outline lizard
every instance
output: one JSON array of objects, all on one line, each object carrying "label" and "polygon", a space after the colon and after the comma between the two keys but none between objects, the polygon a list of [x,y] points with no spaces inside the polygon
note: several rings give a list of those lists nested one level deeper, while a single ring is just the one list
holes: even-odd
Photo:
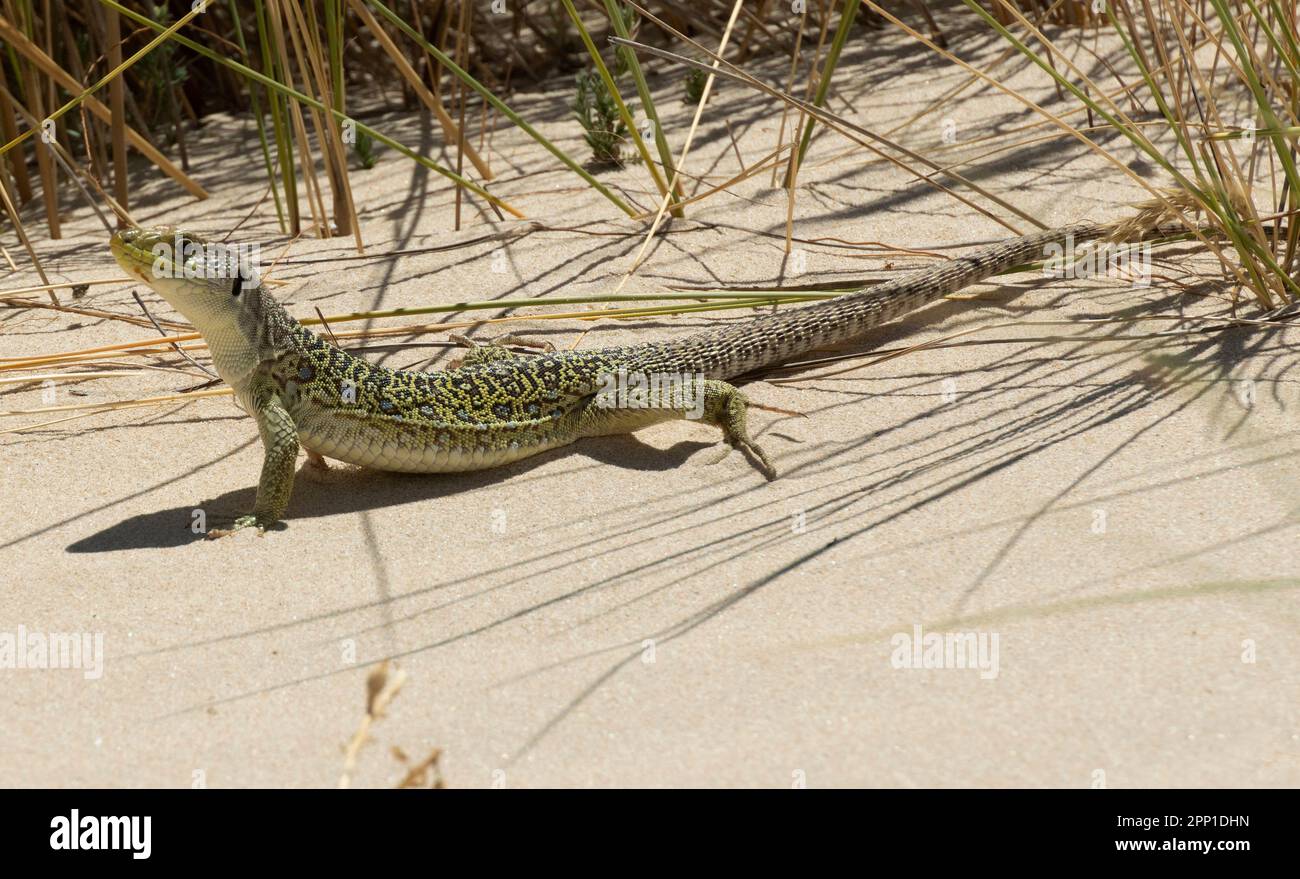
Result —
[{"label": "lizard", "polygon": [[[725,441],[745,452],[769,479],[777,475],[770,457],[751,437],[747,422],[748,398],[729,380],[811,351],[845,343],[905,314],[1008,269],[1037,261],[1066,242],[1133,240],[1167,228],[1168,209],[1147,203],[1136,218],[1107,224],[1078,223],[1018,237],[818,303],[754,316],[677,338],[623,346],[519,355],[498,344],[472,348],[457,367],[436,372],[390,369],[353,356],[303,327],[271,294],[254,269],[231,257],[211,258],[228,247],[170,227],[121,229],[111,237],[110,250],[127,273],[149,285],[194,326],[208,344],[214,368],[257,424],[265,452],[253,510],[229,527],[208,530],[209,539],[255,525],[261,532],[283,519],[291,496],[300,446],[307,451],[311,465],[324,466],[324,457],[379,470],[427,473],[477,470],[503,465],[589,437],[629,432],[669,419],[694,416],[721,429]],[[643,390],[655,376],[672,376],[671,391],[649,399]],[[613,377],[641,388],[642,394],[608,395]]]}]

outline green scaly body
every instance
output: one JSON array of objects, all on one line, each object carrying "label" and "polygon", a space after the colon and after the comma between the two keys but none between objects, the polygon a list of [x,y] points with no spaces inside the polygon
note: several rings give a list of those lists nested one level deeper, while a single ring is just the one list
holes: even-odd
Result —
[{"label": "green scaly body", "polygon": [[766,455],[748,439],[745,397],[726,380],[807,352],[851,340],[888,321],[1010,267],[1043,258],[1045,249],[1071,238],[1079,243],[1104,236],[1111,227],[1081,224],[1018,238],[826,302],[752,318],[679,339],[633,346],[519,356],[497,346],[473,349],[459,368],[434,373],[388,369],[351,356],[300,326],[259,283],[243,289],[229,281],[159,279],[153,249],[182,235],[166,230],[127,230],[114,236],[111,249],[122,266],[155,288],[192,321],[209,344],[215,367],[258,423],[267,452],[254,513],[235,524],[266,526],[282,517],[290,496],[299,446],[319,455],[378,469],[411,472],[449,472],[489,468],[568,444],[579,438],[631,431],[664,420],[683,417],[685,407],[627,408],[600,404],[597,393],[613,373],[678,376],[685,391],[703,400],[702,421],[721,427],[728,441],[751,452],[769,475],[774,473]]}]

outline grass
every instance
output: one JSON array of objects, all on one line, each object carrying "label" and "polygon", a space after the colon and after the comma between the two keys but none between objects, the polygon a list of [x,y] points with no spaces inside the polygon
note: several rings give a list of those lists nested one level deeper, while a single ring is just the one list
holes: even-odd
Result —
[{"label": "grass", "polygon": [[[923,7],[903,13],[869,0],[704,7],[668,0],[652,12],[634,2],[547,0],[508,10],[504,18],[454,2],[431,5],[385,0],[232,0],[189,9],[175,19],[153,3],[91,0],[66,4],[65,21],[45,20],[40,3],[0,6],[1,202],[39,289],[4,296],[9,308],[35,307],[30,297],[44,295],[50,307],[88,316],[112,313],[62,302],[39,257],[42,241],[57,239],[69,204],[90,202],[108,222],[133,223],[125,158],[134,149],[192,198],[207,197],[189,158],[187,137],[207,113],[220,110],[253,121],[267,197],[254,209],[272,213],[286,237],[352,235],[359,252],[366,247],[352,178],[386,160],[421,165],[457,194],[449,227],[460,228],[462,197],[503,218],[529,216],[527,194],[505,199],[496,174],[507,164],[492,146],[502,128],[512,128],[559,172],[602,196],[606,220],[625,219],[646,237],[624,281],[639,267],[665,217],[684,218],[704,201],[734,195],[784,171],[787,253],[793,248],[802,169],[830,163],[888,163],[900,172],[900,186],[913,180],[1014,233],[1046,225],[997,183],[966,172],[966,166],[1034,144],[1074,141],[1108,161],[1117,180],[1144,186],[1213,255],[1234,305],[1245,296],[1267,311],[1295,302],[1300,225],[1293,221],[1300,179],[1293,150],[1300,131],[1300,39],[1280,0],[1131,0],[1107,4],[1103,15],[1074,0],[1019,5],[1002,0],[964,0],[968,11],[939,25]],[[884,27],[902,31],[940,67],[957,65],[966,82],[890,133],[876,131],[869,106],[846,109],[836,97],[848,53],[878,37]],[[916,134],[978,83],[1002,92],[1029,110],[1022,124],[955,145],[923,142]],[[581,301],[637,304],[582,313],[619,319],[773,305],[827,294],[772,286],[762,291],[717,289],[678,303],[670,293],[645,303],[621,294]],[[748,161],[722,104],[704,100],[724,80],[730,92],[766,102],[778,138],[774,148]],[[517,95],[577,67],[574,114],[563,126],[519,112]],[[408,146],[360,110],[396,102],[432,114],[440,139],[435,150]],[[688,151],[700,122],[724,120],[739,169],[709,176],[692,169]],[[1009,84],[1014,58],[1029,64],[1060,98],[1050,107]],[[993,35],[1007,48],[983,69],[962,58],[962,41]],[[582,139],[597,163],[640,166],[597,178],[567,144]],[[400,314],[513,307],[523,303],[489,301],[404,309]],[[689,128],[666,129],[663,110],[678,100],[693,117]],[[23,226],[38,203],[46,224],[44,240]],[[784,56],[782,83],[753,71]],[[1156,176],[1135,173],[1129,149],[1159,170]],[[330,322],[400,315],[387,311],[329,318]],[[157,338],[122,350],[159,350]],[[120,352],[82,351],[74,361]]]},{"label": "grass", "polygon": [[[1154,127],[1126,112],[1120,102],[1103,98],[1105,88],[1071,63],[1060,69],[1048,62],[1049,55],[1065,57],[1059,46],[1012,4],[997,0],[998,17],[973,0],[963,2],[1024,57],[1042,69],[1090,114],[1100,119],[1164,172],[1175,191],[1196,208],[1195,216],[1175,211],[1217,253],[1224,278],[1240,292],[1252,295],[1261,308],[1271,309],[1294,302],[1300,289],[1294,278],[1300,227],[1294,222],[1300,178],[1294,154],[1300,94],[1294,86],[1300,71],[1300,47],[1294,18],[1277,2],[1210,0],[1204,18],[1184,0],[1144,0],[1106,5],[1105,22],[1121,42],[1137,76],[1133,97],[1159,117]],[[1197,52],[1193,43],[1200,34],[1207,50]],[[1259,192],[1260,176],[1270,181],[1266,192]],[[1165,196],[1150,186],[1157,199]]]},{"label": "grass", "polygon": [[[216,109],[249,116],[256,122],[262,168],[281,230],[287,234],[349,234],[356,224],[349,165],[373,168],[378,147],[387,148],[442,175],[453,187],[499,212],[523,215],[491,194],[485,185],[493,176],[473,144],[497,118],[521,131],[628,217],[642,213],[511,108],[506,91],[572,63],[571,49],[581,42],[621,121],[608,121],[597,152],[609,161],[614,135],[626,139],[662,196],[675,169],[669,134],[664,131],[642,61],[628,48],[614,50],[618,67],[627,73],[647,124],[638,126],[597,45],[601,31],[627,38],[639,34],[642,20],[634,6],[608,0],[578,8],[572,0],[546,0],[509,13],[512,46],[502,46],[498,17],[468,16],[469,4],[358,0],[267,0],[208,2],[172,19],[165,5],[127,0],[80,0],[44,20],[46,5],[22,3],[0,7],[0,35],[6,46],[0,65],[0,111],[13,179],[15,209],[39,195],[50,238],[59,239],[62,210],[58,190],[85,176],[116,196],[109,208],[124,223],[131,223],[126,157],[128,149],[139,151],[198,199],[207,194],[188,172],[187,133]],[[397,89],[434,112],[457,161],[451,169],[348,116],[348,103],[359,91],[372,95],[376,87]],[[778,8],[753,13],[740,51],[747,56],[781,49],[780,30],[791,18]],[[50,151],[32,140],[36,127],[22,130],[21,114],[52,122],[54,135],[73,159],[63,175]],[[720,12],[668,3],[666,14],[707,32],[721,27]],[[151,29],[156,35],[128,64],[122,62],[124,48],[135,50]],[[823,10],[805,11],[799,21],[820,28]],[[670,194],[672,215],[682,217],[680,183]],[[108,84],[111,109],[91,96]],[[452,117],[480,126],[477,139]],[[603,102],[599,86],[591,83],[585,92]],[[703,82],[694,74],[690,93],[698,96]],[[59,106],[45,106],[59,93],[68,99]],[[39,166],[35,181],[27,166],[32,160]],[[103,73],[92,89],[83,85]]]}]

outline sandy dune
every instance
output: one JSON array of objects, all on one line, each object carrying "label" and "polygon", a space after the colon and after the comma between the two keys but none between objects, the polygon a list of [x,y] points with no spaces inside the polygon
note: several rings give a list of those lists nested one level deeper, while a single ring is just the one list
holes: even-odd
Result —
[{"label": "sandy dune", "polygon": [[[218,523],[250,508],[261,455],[254,425],[226,397],[137,409],[2,435],[0,632],[103,633],[104,674],[1,668],[0,785],[334,786],[363,711],[366,672],[389,657],[409,676],[359,759],[354,785],[391,786],[405,773],[391,747],[417,760],[437,747],[448,786],[1216,786],[1300,784],[1300,571],[1296,511],[1300,473],[1295,330],[1168,334],[1178,323],[1137,317],[1214,314],[1221,300],[1184,295],[1168,280],[1188,268],[1188,248],[1159,250],[1149,288],[1112,278],[1050,279],[1024,274],[924,310],[861,345],[887,350],[982,327],[982,331],[872,366],[862,359],[749,385],[756,402],[805,414],[755,413],[761,437],[783,475],[770,484],[711,430],[685,422],[583,444],[488,473],[412,478],[343,468],[321,478],[301,472],[285,530],[206,543],[189,530],[196,507]],[[294,314],[609,293],[638,250],[641,229],[513,130],[497,131],[487,154],[501,180],[492,187],[543,226],[501,222],[472,202],[457,233],[446,183],[392,154],[354,178],[367,252],[359,258],[349,239],[287,241],[278,231],[249,122],[216,118],[195,137],[190,153],[212,199],[194,203],[144,164],[136,167],[136,219],[223,233],[252,213],[235,238],[260,242]],[[785,199],[766,173],[700,205],[658,241],[626,290],[653,293],[674,285],[797,284],[883,276],[933,259],[881,251],[876,243],[950,255],[1010,232],[828,135],[816,140],[795,209],[796,260],[783,257]],[[970,175],[1048,224],[1115,217],[1143,193],[1076,145],[1058,140],[975,161]],[[832,108],[880,131],[906,119],[963,77],[898,39],[855,47]],[[748,166],[775,145],[780,114],[769,101],[724,84],[707,114],[687,169],[716,183],[741,171],[724,117]],[[0,357],[18,357],[147,338],[151,329],[45,310],[5,313]],[[1029,120],[1011,100],[977,88],[904,136],[914,146],[937,151],[948,119],[958,144]],[[736,316],[725,313],[614,322],[524,322],[514,331],[569,346],[653,339]],[[115,277],[103,228],[84,205],[72,205],[63,241],[37,243],[59,278]],[[899,643],[923,633],[974,633],[998,648],[996,670],[895,668]],[[141,368],[133,375],[56,387],[54,406],[168,394],[202,379]],[[368,356],[394,366],[440,368],[453,353],[442,334],[371,340]],[[516,102],[541,129],[578,152],[564,85]],[[391,111],[375,124],[446,161],[436,123]],[[690,121],[677,74],[656,78],[676,146]],[[138,314],[125,284],[93,286],[79,305]],[[644,169],[633,166],[601,176],[643,206],[651,205]],[[3,386],[5,410],[48,405],[39,386]],[[4,279],[6,289],[36,282],[27,269]],[[179,319],[140,286],[156,317]],[[58,417],[5,418],[0,430]]]}]

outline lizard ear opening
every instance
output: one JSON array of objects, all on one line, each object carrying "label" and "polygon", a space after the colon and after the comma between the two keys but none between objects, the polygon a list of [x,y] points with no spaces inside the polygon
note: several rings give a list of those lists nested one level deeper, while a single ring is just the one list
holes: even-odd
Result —
[{"label": "lizard ear opening", "polygon": [[231,296],[236,298],[240,296],[244,280],[242,272],[242,268],[236,270],[236,272],[231,291]]}]

